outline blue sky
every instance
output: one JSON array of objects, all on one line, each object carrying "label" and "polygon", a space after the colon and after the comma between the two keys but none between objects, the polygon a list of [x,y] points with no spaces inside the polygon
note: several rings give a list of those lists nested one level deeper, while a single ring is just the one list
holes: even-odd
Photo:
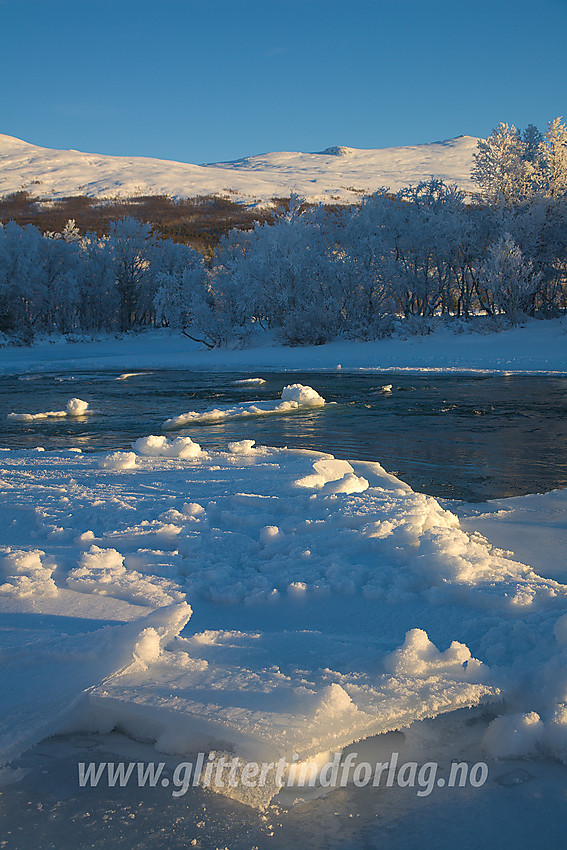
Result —
[{"label": "blue sky", "polygon": [[274,150],[316,151],[335,144],[366,148],[434,141],[464,134],[486,136],[500,120],[522,127],[532,122],[543,128],[553,116],[567,116],[567,0],[341,0],[63,0],[0,0],[1,132],[47,147],[70,148],[101,153],[142,155],[200,163],[229,159]]}]

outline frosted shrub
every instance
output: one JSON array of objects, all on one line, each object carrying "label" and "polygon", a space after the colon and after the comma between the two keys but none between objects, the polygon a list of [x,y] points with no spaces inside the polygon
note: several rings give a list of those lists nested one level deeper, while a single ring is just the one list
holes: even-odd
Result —
[{"label": "frosted shrub", "polygon": [[512,238],[510,234],[505,234],[497,242],[489,246],[488,256],[481,273],[481,278],[485,288],[492,298],[496,306],[506,315],[513,324],[517,324],[525,315],[532,306],[541,275],[534,273],[532,263],[524,259],[523,254]]}]

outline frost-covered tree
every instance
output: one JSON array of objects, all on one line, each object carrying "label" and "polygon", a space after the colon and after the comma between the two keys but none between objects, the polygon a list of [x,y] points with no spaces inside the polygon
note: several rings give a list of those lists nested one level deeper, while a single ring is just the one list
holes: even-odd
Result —
[{"label": "frost-covered tree", "polygon": [[393,310],[390,264],[393,247],[391,235],[396,226],[392,219],[396,217],[392,207],[392,198],[386,194],[386,190],[380,190],[364,200],[359,207],[347,208],[338,215],[336,238],[343,250],[337,256],[343,281],[344,298],[341,309],[344,317],[344,328],[347,335],[356,338],[372,338],[382,335],[389,325],[385,319]]},{"label": "frost-covered tree", "polygon": [[561,117],[557,117],[549,123],[544,139],[539,148],[540,159],[542,164],[544,185],[547,195],[552,198],[564,196],[567,192],[567,129],[561,121]]},{"label": "frost-covered tree", "polygon": [[114,331],[120,329],[120,299],[116,283],[114,254],[107,238],[99,238],[95,233],[86,233],[79,243],[77,282],[77,311],[79,327],[87,331]]},{"label": "frost-covered tree", "polygon": [[540,273],[535,273],[531,261],[526,260],[510,234],[505,233],[498,241],[489,246],[487,258],[483,266],[481,275],[484,288],[498,309],[504,313],[509,319],[514,324],[521,320],[532,307],[535,294],[541,277]]},{"label": "frost-covered tree", "polygon": [[153,316],[153,301],[157,287],[152,264],[156,255],[157,241],[150,224],[139,221],[131,217],[125,217],[111,224],[109,238],[107,245],[113,256],[115,278],[120,300],[120,330],[128,330],[135,326],[151,323]]},{"label": "frost-covered tree", "polygon": [[447,186],[438,180],[432,180],[400,191],[397,196],[402,203],[398,205],[399,222],[394,240],[397,272],[392,269],[392,285],[399,310],[405,315],[430,316],[438,312],[448,312],[454,308],[452,294],[463,222],[461,218],[464,212],[463,194],[453,186]]},{"label": "frost-covered tree", "polygon": [[81,239],[80,229],[77,227],[74,219],[69,219],[61,232],[47,232],[43,234],[48,238],[55,239],[61,239],[67,243],[79,242]]},{"label": "frost-covered tree", "polygon": [[327,221],[328,215],[322,206],[304,212],[299,199],[292,199],[290,210],[271,225],[261,224],[245,235],[234,231],[221,243],[215,262],[215,291],[223,293],[226,303],[242,305],[244,318],[236,323],[243,332],[246,322],[277,330],[287,342],[304,343],[317,343],[329,338],[336,332],[339,321],[340,277],[337,273],[338,255]]},{"label": "frost-covered tree", "polygon": [[42,329],[42,309],[45,297],[45,286],[41,272],[42,237],[38,229],[32,225],[21,227],[11,221],[0,229],[0,320],[2,330],[22,334],[25,338]]},{"label": "frost-covered tree", "polygon": [[540,150],[539,149],[544,137],[541,132],[534,124],[530,123],[525,129],[522,134],[523,152],[524,159],[535,164],[538,163]]},{"label": "frost-covered tree", "polygon": [[154,300],[157,321],[165,323],[170,328],[187,331],[193,320],[193,305],[197,292],[203,292],[206,286],[205,281],[205,269],[202,256],[195,250],[189,249],[188,253],[183,251],[185,261],[184,265],[175,264],[175,267],[159,272],[157,276],[158,288]]},{"label": "frost-covered tree", "polygon": [[43,288],[43,295],[41,307],[41,329],[50,332],[68,333],[75,329],[77,324],[77,278],[79,269],[78,244],[73,238],[68,242],[64,240],[44,238],[40,244],[40,272]]},{"label": "frost-covered tree", "polygon": [[[108,236],[81,235],[71,220],[61,232],[42,235],[34,226],[0,225],[0,331],[28,339],[36,332],[113,331],[162,324],[213,346],[244,344],[256,330],[268,330],[287,344],[316,344],[341,336],[369,339],[389,333],[402,321],[404,328],[430,326],[432,318],[444,314],[468,318],[482,310],[491,315],[506,314],[513,322],[526,312],[552,316],[567,310],[567,202],[564,189],[566,129],[556,118],[534,158],[535,129],[519,141],[517,132],[501,125],[501,164],[508,162],[509,192],[491,190],[498,203],[469,204],[458,190],[435,179],[392,194],[384,190],[365,199],[361,204],[331,210],[322,205],[307,206],[293,197],[288,211],[269,224],[259,224],[249,231],[231,230],[208,261],[189,247],[156,237],[150,226],[129,218],[113,223]],[[517,162],[522,150],[533,174],[533,197],[521,199],[511,163]],[[497,147],[494,137],[486,146],[494,152]],[[544,158],[548,185],[541,178]]]},{"label": "frost-covered tree", "polygon": [[532,196],[535,170],[533,163],[526,158],[526,147],[516,127],[501,122],[486,140],[478,140],[477,152],[473,154],[474,162],[471,178],[479,187],[482,198],[489,203],[511,204],[524,201]]}]

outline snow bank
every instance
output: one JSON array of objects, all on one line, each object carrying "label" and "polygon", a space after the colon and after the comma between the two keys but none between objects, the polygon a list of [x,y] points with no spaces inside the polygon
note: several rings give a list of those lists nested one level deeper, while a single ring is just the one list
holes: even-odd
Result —
[{"label": "snow bank", "polygon": [[165,430],[170,430],[205,423],[211,423],[222,422],[227,420],[279,414],[287,414],[295,411],[321,407],[325,404],[325,399],[316,392],[313,388],[299,384],[285,386],[282,392],[280,402],[272,401],[259,401],[249,402],[233,407],[216,408],[202,412],[190,411],[181,415],[167,419],[162,426]]},{"label": "snow bank", "polygon": [[87,415],[90,411],[88,402],[82,400],[77,398],[72,398],[67,403],[65,410],[57,411],[50,411],[33,414],[27,413],[13,413],[8,414],[7,419],[14,421],[31,422],[54,418],[78,417]]},{"label": "snow bank", "polygon": [[292,347],[273,344],[273,339],[268,335],[255,346],[245,349],[223,349],[203,350],[201,346],[163,328],[118,338],[109,334],[96,341],[80,341],[70,347],[63,337],[42,341],[29,348],[3,348],[0,374],[25,374],[26,379],[36,379],[39,373],[67,370],[78,372],[108,370],[129,371],[162,368],[223,371],[227,373],[299,371],[337,371],[339,363],[342,371],[369,370],[378,373],[390,372],[480,374],[567,374],[567,351],[564,319],[541,321],[529,318],[523,325],[493,333],[481,334],[465,330],[457,334],[450,330],[436,332],[426,336],[395,337],[365,342],[342,340],[321,345]]}]

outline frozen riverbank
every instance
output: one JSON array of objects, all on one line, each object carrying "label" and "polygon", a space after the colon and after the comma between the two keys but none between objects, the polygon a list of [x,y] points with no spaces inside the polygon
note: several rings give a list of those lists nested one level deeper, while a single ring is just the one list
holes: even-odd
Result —
[{"label": "frozen riverbank", "polygon": [[[0,742],[4,761],[13,760],[45,736],[62,730],[107,732],[116,726],[177,759],[212,749],[263,762],[321,759],[362,739],[400,729],[420,738],[419,723],[464,709],[452,732],[453,758],[461,758],[470,744],[469,721],[480,716],[482,733],[476,743],[487,758],[535,756],[567,760],[567,717],[564,706],[567,587],[562,573],[544,576],[461,524],[432,497],[416,493],[375,463],[339,461],[319,453],[257,448],[248,440],[229,445],[226,451],[200,452],[188,437],[178,453],[165,438],[139,442],[132,451],[105,455],[68,452],[4,451],[0,458],[3,641],[2,670],[4,688]],[[251,793],[229,792],[255,805],[265,805],[279,789],[275,783]],[[443,737],[428,731],[427,755],[444,752]]]},{"label": "frozen riverbank", "polygon": [[368,369],[380,371],[453,371],[459,373],[509,373],[532,374],[567,373],[567,326],[562,318],[548,321],[526,320],[525,325],[500,332],[483,334],[467,332],[440,331],[424,336],[395,337],[369,342],[338,341],[324,345],[293,348],[269,344],[238,350],[222,349],[207,351],[186,337],[159,330],[119,338],[105,337],[97,341],[67,342],[63,339],[38,343],[30,348],[0,348],[0,375],[66,370],[83,371],[106,369],[132,370],[154,368],[180,368],[217,371],[330,370],[338,368],[351,370]]}]

